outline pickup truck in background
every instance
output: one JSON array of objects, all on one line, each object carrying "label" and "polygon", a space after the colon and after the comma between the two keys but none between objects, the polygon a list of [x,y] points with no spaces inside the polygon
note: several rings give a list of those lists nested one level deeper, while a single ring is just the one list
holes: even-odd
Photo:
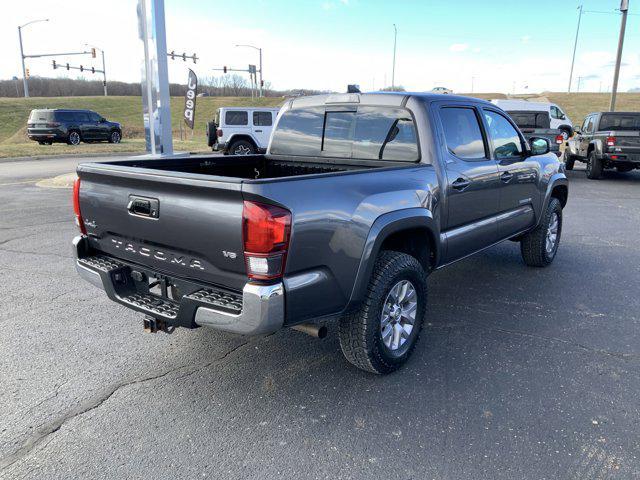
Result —
[{"label": "pickup truck in background", "polygon": [[507,112],[525,136],[533,136],[545,138],[550,142],[550,151],[559,156],[561,155],[560,150],[560,145],[565,142],[565,137],[560,129],[554,129],[550,128],[550,121],[548,112],[544,111],[512,111],[507,110]]},{"label": "pickup truck in background", "polygon": [[576,135],[568,141],[564,154],[564,162],[567,170],[572,170],[576,161],[586,162],[587,166],[586,171],[588,179],[600,179],[605,169],[615,169],[619,172],[626,172],[640,168],[640,112],[596,112],[587,115],[580,129],[576,129]]},{"label": "pickup truck in background", "polygon": [[80,164],[74,190],[75,215],[81,234],[73,240],[76,270],[83,278],[105,291],[110,299],[141,313],[148,331],[171,331],[176,327],[206,327],[248,335],[266,334],[288,326],[321,337],[326,321],[336,319],[341,348],[348,361],[367,372],[388,373],[400,367],[411,355],[427,317],[427,274],[505,240],[518,241],[525,265],[547,267],[555,258],[562,230],[562,215],[569,193],[562,163],[550,152],[548,139],[525,137],[504,111],[487,101],[450,95],[394,93],[353,94],[292,98],[281,108],[267,154],[236,158],[208,156],[173,159],[115,161]]},{"label": "pickup truck in background", "polygon": [[208,145],[215,151],[220,151],[225,154],[236,155],[249,155],[257,153],[265,153],[268,145],[274,122],[280,108],[242,107],[222,107],[217,110],[214,121],[207,124],[207,131]]}]

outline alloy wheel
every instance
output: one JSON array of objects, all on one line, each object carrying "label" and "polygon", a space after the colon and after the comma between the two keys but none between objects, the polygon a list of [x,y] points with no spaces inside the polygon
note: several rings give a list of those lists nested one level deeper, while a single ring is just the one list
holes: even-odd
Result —
[{"label": "alloy wheel", "polygon": [[551,255],[554,251],[557,241],[559,229],[559,218],[557,213],[553,212],[548,225],[546,234],[546,238],[545,247],[547,254]]},{"label": "alloy wheel", "polygon": [[380,329],[383,343],[390,350],[394,352],[400,349],[408,340],[413,330],[416,319],[417,305],[417,294],[414,286],[409,280],[401,280],[394,285],[389,292],[385,300],[380,321]]}]

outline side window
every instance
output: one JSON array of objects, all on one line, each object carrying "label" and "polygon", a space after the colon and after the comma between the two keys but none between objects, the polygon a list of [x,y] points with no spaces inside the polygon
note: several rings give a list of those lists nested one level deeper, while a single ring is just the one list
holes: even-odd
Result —
[{"label": "side window", "polygon": [[95,122],[99,122],[101,117],[97,113],[93,112],[89,112],[88,114],[90,118],[90,121]]},{"label": "side window", "polygon": [[585,130],[586,133],[593,133],[594,129],[594,116],[590,116],[588,120],[587,126]]},{"label": "side window", "polygon": [[353,145],[353,158],[364,159],[406,161],[412,162],[418,160],[419,156],[416,132],[412,117],[406,110],[395,108],[369,107],[359,107],[357,113]]},{"label": "side window", "polygon": [[493,111],[485,110],[484,114],[488,129],[488,133],[492,140],[494,151],[494,155],[496,159],[505,159],[522,156],[524,150],[520,136],[517,131],[507,119],[502,115]]},{"label": "side window", "polygon": [[351,157],[351,148],[352,146],[356,112],[326,112],[325,122],[324,137],[322,147],[322,151],[330,155],[343,156]]},{"label": "side window", "polygon": [[462,107],[445,107],[440,110],[440,117],[448,150],[457,157],[464,159],[477,159],[486,158],[485,145],[479,123],[474,109]]},{"label": "side window", "polygon": [[84,112],[77,112],[73,114],[77,122],[87,122],[91,121],[88,113]]},{"label": "side window", "polygon": [[582,132],[586,133],[587,132],[587,128],[589,121],[591,117],[589,116],[587,116],[584,120],[584,121],[581,127]]},{"label": "side window", "polygon": [[257,112],[253,112],[253,126],[272,126],[272,112],[261,112],[255,111]]},{"label": "side window", "polygon": [[248,125],[248,111],[227,111],[225,115],[225,124],[229,126],[243,126]]},{"label": "side window", "polygon": [[274,131],[273,137],[270,148],[270,154],[310,156],[318,156],[321,150],[324,116],[324,107],[316,107],[314,108],[287,110],[281,117]]},{"label": "side window", "polygon": [[559,119],[560,118],[560,114],[558,108],[554,106],[551,106],[550,109],[550,113],[551,117],[555,119]]}]

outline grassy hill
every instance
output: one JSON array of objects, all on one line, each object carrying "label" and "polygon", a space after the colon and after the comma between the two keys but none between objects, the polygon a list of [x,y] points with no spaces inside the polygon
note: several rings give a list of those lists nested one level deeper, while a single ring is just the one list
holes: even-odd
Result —
[{"label": "grassy hill", "polygon": [[[16,156],[117,151],[143,151],[145,147],[141,97],[116,96],[104,97],[92,97],[8,98],[0,98],[0,157]],[[122,143],[116,146],[107,144],[82,144],[78,147],[72,147],[62,144],[55,144],[51,146],[41,146],[26,137],[26,124],[30,111],[39,108],[67,108],[95,110],[108,119],[122,123],[124,139]],[[196,120],[193,141],[189,132],[184,142],[179,141],[179,130],[184,102],[183,97],[171,97],[172,126],[174,130],[175,149],[188,151],[207,150],[205,131],[206,122],[212,119],[216,109],[222,106],[280,106],[283,102],[282,98],[253,99],[245,97],[202,97],[197,99]]]},{"label": "grassy hill", "polygon": [[[140,97],[103,97],[61,97],[39,98],[0,98],[0,157],[98,152],[140,152],[145,150],[142,114],[142,101]],[[100,144],[82,144],[76,148],[61,144],[50,146],[41,146],[27,139],[26,134],[26,122],[30,111],[35,108],[83,108],[95,110],[110,120],[119,121],[123,126],[124,139],[120,145]],[[196,125],[193,138],[189,134],[183,141],[179,141],[179,129],[184,101],[182,97],[171,97],[172,123],[174,131],[174,149],[184,151],[207,151],[205,132],[206,122],[212,119],[216,109],[222,106],[279,106],[284,102],[282,98],[253,99],[245,97],[198,97],[196,113]],[[586,114],[593,111],[608,110],[610,95],[603,93],[563,93],[545,92],[536,98],[542,100],[546,99],[560,105],[578,126]],[[617,110],[640,111],[640,93],[622,93],[618,95]],[[491,93],[472,95],[481,98],[507,98],[504,94]],[[527,95],[533,101],[535,96]]]}]

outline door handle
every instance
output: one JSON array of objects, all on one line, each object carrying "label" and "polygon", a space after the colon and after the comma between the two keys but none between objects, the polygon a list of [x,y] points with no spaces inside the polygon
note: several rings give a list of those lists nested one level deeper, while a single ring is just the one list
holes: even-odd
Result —
[{"label": "door handle", "polygon": [[505,183],[507,183],[515,176],[510,172],[506,171],[501,174],[501,181]]},{"label": "door handle", "polygon": [[457,179],[450,185],[455,189],[461,191],[468,187],[469,186],[471,182],[468,180],[461,177]]},{"label": "door handle", "polygon": [[262,130],[255,130],[256,133],[262,133]]}]

